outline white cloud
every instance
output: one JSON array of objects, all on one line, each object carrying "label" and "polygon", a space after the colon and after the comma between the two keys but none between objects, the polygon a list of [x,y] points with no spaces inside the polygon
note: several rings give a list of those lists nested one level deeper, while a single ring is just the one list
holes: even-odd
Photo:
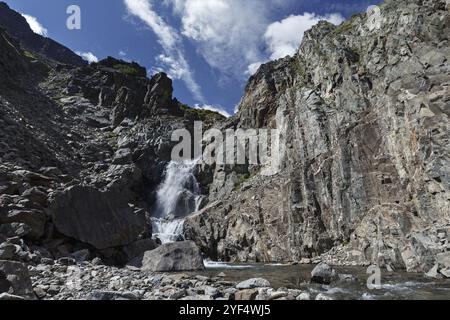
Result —
[{"label": "white cloud", "polygon": [[249,65],[245,74],[250,76],[256,73],[260,67],[264,62],[256,62]]},{"label": "white cloud", "polygon": [[202,109],[211,111],[216,112],[228,118],[231,117],[230,112],[229,114],[226,110],[219,106],[207,105],[208,104],[203,105],[195,104],[194,108],[197,109]]},{"label": "white cloud", "polygon": [[127,55],[127,53],[121,50],[120,52],[119,50],[119,56],[122,57],[126,57]]},{"label": "white cloud", "polygon": [[163,18],[154,11],[150,0],[123,0],[130,14],[139,18],[155,33],[158,38],[158,42],[162,46],[164,53],[157,57],[157,61],[161,63],[169,69],[166,71],[168,75],[174,79],[179,79],[183,81],[191,92],[196,100],[203,103],[205,100],[200,87],[194,78],[193,72],[185,57],[182,40],[177,30],[165,22]]},{"label": "white cloud", "polygon": [[220,71],[223,75],[241,79],[248,66],[264,59],[264,55],[260,47],[262,36],[269,22],[271,1],[249,0],[244,1],[240,0],[165,0],[166,4],[172,4],[175,13],[181,20],[182,34],[195,43],[198,51],[210,66]]},{"label": "white cloud", "polygon": [[42,36],[47,37],[48,37],[48,31],[42,24],[38,22],[37,18],[26,14],[22,14],[22,15],[26,20],[33,32]]},{"label": "white cloud", "polygon": [[219,70],[224,75],[240,79],[245,75],[251,75],[255,73],[261,64],[271,59],[277,59],[295,53],[302,39],[304,32],[321,20],[327,20],[333,23],[337,24],[343,21],[343,17],[337,13],[324,16],[319,16],[309,13],[296,16],[291,16],[279,22],[274,22],[271,18],[274,10],[291,6],[295,0],[204,0],[164,0],[165,5],[172,5],[175,14],[180,17],[181,21],[182,34],[196,44],[198,51],[212,68]]},{"label": "white cloud", "polygon": [[96,63],[100,60],[91,52],[83,52],[77,51],[76,54],[82,57],[84,60],[89,62],[90,63]]},{"label": "white cloud", "polygon": [[332,14],[324,16],[318,16],[313,13],[305,13],[302,15],[292,15],[278,22],[275,22],[269,25],[264,35],[270,53],[270,57],[272,60],[294,55],[303,38],[304,32],[306,31],[316,24],[321,20],[325,20],[337,25],[344,21],[344,18],[339,14]]}]

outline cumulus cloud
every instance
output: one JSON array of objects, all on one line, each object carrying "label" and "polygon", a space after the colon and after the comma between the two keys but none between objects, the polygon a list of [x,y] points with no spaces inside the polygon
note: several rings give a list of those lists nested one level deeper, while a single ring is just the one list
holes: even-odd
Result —
[{"label": "cumulus cloud", "polygon": [[31,16],[26,14],[22,14],[22,15],[26,20],[33,32],[42,36],[47,37],[48,37],[48,30],[40,23],[39,22],[36,17]]},{"label": "cumulus cloud", "polygon": [[183,81],[191,92],[196,100],[200,102],[204,102],[204,98],[200,87],[194,78],[193,72],[185,57],[182,39],[177,30],[164,21],[164,19],[154,11],[150,0],[124,0],[127,9],[130,14],[137,17],[153,30],[157,37],[159,43],[163,49],[163,53],[157,57],[157,61],[166,67],[168,75],[174,79],[179,79]]},{"label": "cumulus cloud", "polygon": [[294,54],[302,39],[304,32],[321,20],[325,20],[338,24],[344,20],[340,14],[332,14],[321,16],[310,13],[290,17],[274,23],[271,17],[274,9],[288,7],[292,5],[296,0],[269,0],[265,1],[253,0],[164,0],[165,5],[172,5],[174,13],[181,18],[182,35],[195,42],[198,51],[211,67],[220,71],[222,74],[236,78],[241,78],[245,75],[251,75],[255,73],[261,64],[271,59],[276,59]]},{"label": "cumulus cloud", "polygon": [[270,2],[275,0],[261,2],[261,0],[166,0],[165,3],[173,5],[174,13],[180,17],[181,21],[182,34],[195,43],[198,51],[211,67],[220,71],[223,75],[241,78],[248,66],[264,59],[260,46],[262,36],[269,21]]},{"label": "cumulus cloud", "polygon": [[209,105],[206,104],[202,105],[197,104],[193,107],[196,109],[202,109],[211,111],[216,112],[228,118],[231,117],[230,113],[228,112],[223,108],[219,106]]},{"label": "cumulus cloud", "polygon": [[77,51],[76,54],[82,57],[84,60],[89,62],[90,63],[96,63],[100,60],[91,52],[83,52]]},{"label": "cumulus cloud", "polygon": [[274,60],[295,54],[303,38],[304,32],[306,31],[316,24],[321,20],[325,20],[337,25],[344,21],[344,18],[339,14],[331,14],[324,16],[319,16],[312,13],[305,13],[302,15],[292,15],[280,21],[270,24],[265,32],[264,37],[270,52],[270,59]]}]

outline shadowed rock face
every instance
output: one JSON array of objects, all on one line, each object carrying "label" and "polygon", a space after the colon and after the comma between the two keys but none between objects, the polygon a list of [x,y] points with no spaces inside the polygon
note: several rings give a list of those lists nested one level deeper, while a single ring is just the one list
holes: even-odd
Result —
[{"label": "shadowed rock face", "polygon": [[53,217],[53,222],[58,231],[67,236],[89,244],[98,249],[103,249],[127,245],[136,240],[140,234],[144,232],[145,228],[145,217],[142,215],[134,214],[133,210],[128,204],[126,199],[122,198],[120,194],[111,192],[100,192],[94,188],[77,186],[69,189],[62,193],[56,195],[50,207],[50,211]]},{"label": "shadowed rock face", "polygon": [[323,21],[306,33],[296,56],[265,64],[250,80],[233,124],[243,128],[277,127],[283,131],[282,140],[286,148],[286,156],[277,175],[270,177],[258,176],[258,168],[217,168],[210,189],[210,202],[221,200],[186,222],[186,234],[214,259],[253,261],[297,260],[319,256],[332,249],[323,259],[338,264],[361,264],[376,263],[409,270],[423,271],[432,267],[437,253],[445,251],[448,243],[450,212],[449,112],[450,84],[449,44],[450,16],[446,1],[386,1],[381,7],[380,28],[371,24],[366,14],[355,16],[338,28]]}]

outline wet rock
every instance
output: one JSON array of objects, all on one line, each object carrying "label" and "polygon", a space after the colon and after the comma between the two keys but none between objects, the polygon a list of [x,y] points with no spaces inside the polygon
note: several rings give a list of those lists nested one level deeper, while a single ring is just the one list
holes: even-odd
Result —
[{"label": "wet rock", "polygon": [[186,271],[203,270],[204,268],[203,259],[200,251],[193,241],[185,241],[183,242],[178,242],[165,244],[151,251],[147,251],[140,257],[131,261],[129,265],[141,268],[141,270],[148,270],[156,272]]},{"label": "wet rock", "polygon": [[337,279],[338,276],[335,270],[327,264],[325,263],[321,263],[318,265],[312,270],[311,275],[311,282],[322,284],[329,284]]}]

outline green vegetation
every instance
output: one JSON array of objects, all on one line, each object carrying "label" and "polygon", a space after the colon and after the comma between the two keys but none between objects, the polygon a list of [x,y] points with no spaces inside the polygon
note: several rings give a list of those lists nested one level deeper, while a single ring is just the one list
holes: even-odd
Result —
[{"label": "green vegetation", "polygon": [[113,68],[121,73],[131,75],[137,75],[141,72],[140,71],[139,69],[127,64],[115,64],[113,67]]},{"label": "green vegetation", "polygon": [[30,59],[34,60],[37,58],[29,51],[24,51],[23,53],[23,57],[24,56]]},{"label": "green vegetation", "polygon": [[195,109],[188,106],[184,104],[181,104],[180,108],[185,111],[187,115],[190,115],[203,121],[216,120],[221,120],[225,117],[217,112],[212,111],[203,109]]},{"label": "green vegetation", "polygon": [[116,152],[118,148],[118,144],[119,134],[113,131],[109,132],[105,132],[104,136],[107,142],[112,148]]}]

